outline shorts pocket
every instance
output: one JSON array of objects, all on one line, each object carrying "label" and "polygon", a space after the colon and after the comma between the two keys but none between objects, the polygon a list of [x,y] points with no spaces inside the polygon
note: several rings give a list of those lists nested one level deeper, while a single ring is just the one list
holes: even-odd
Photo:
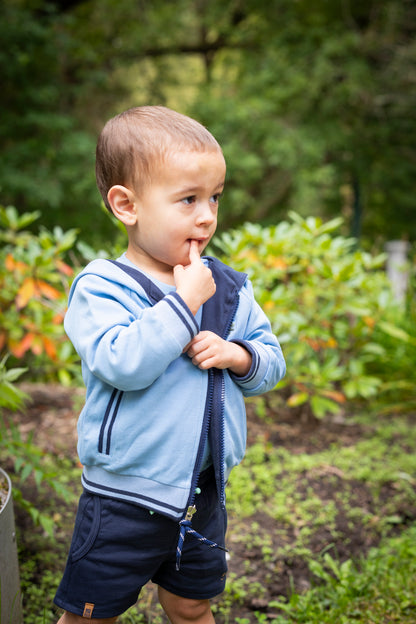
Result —
[{"label": "shorts pocket", "polygon": [[76,562],[86,555],[92,547],[97,537],[100,528],[101,508],[101,500],[99,496],[89,495],[84,493],[81,498],[75,525],[73,543],[71,546],[71,558],[72,562]]}]

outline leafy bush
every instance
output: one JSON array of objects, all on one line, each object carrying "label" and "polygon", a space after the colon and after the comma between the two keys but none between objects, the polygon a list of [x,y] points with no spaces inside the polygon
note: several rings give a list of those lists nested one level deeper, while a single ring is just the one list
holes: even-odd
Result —
[{"label": "leafy bush", "polygon": [[[226,233],[216,242],[224,255],[224,259],[237,269],[247,272],[252,281],[257,299],[266,312],[283,347],[287,363],[287,375],[281,387],[286,387],[288,406],[310,409],[314,416],[320,418],[329,412],[336,414],[347,400],[376,397],[388,382],[387,357],[391,357],[391,350],[403,349],[407,337],[412,340],[405,328],[399,327],[407,321],[393,300],[390,285],[383,269],[385,258],[383,254],[373,255],[355,248],[355,240],[334,234],[342,223],[341,218],[326,222],[314,217],[304,219],[294,213],[290,214],[292,222],[284,221],[275,226],[264,228],[256,224],[247,224],[242,228]],[[396,357],[396,364],[400,369],[400,358]],[[402,335],[400,342],[394,333]]]},{"label": "leafy bush", "polygon": [[[355,249],[355,240],[335,234],[343,219],[324,222],[318,218],[303,218],[291,212],[291,221],[265,228],[253,223],[226,233],[216,241],[227,262],[248,273],[253,283],[257,299],[268,315],[284,349],[289,369],[283,384],[288,407],[306,409],[320,419],[328,412],[336,413],[347,400],[379,398],[403,410],[416,405],[414,363],[416,359],[416,307],[410,297],[406,312],[393,301],[390,284],[384,272],[385,254],[375,255]],[[41,228],[37,235],[25,229],[38,217],[38,213],[18,215],[15,208],[0,208],[0,239],[4,244],[0,252],[0,357],[12,354],[12,364],[27,367],[32,380],[57,380],[66,385],[80,374],[78,358],[64,332],[62,320],[67,303],[68,288],[75,271],[64,260],[68,251],[76,247],[84,261],[121,253],[121,241],[109,252],[94,250],[76,239],[76,230],[64,232],[59,228],[49,231]]]},{"label": "leafy bush", "polygon": [[[6,417],[5,410],[14,411],[23,407],[28,396],[14,384],[25,371],[23,368],[7,369],[7,356],[0,361],[0,464],[3,468],[7,460],[13,467],[13,472],[17,479],[20,486],[31,477],[38,491],[44,483],[51,487],[60,497],[68,499],[70,492],[56,479],[57,471],[56,467],[51,468],[54,464],[40,448],[35,445],[30,437],[26,440],[23,439],[17,426],[10,417]],[[41,526],[52,537],[54,522],[51,516],[41,511],[23,495],[22,490],[14,482],[13,487],[13,498],[30,516],[35,524]]]},{"label": "leafy bush", "polygon": [[16,362],[22,363],[29,370],[32,379],[43,380],[58,379],[62,383],[69,384],[72,376],[77,374],[78,368],[76,355],[63,330],[63,316],[66,308],[69,283],[74,271],[63,259],[64,255],[73,245],[76,239],[76,230],[64,232],[58,227],[51,232],[42,228],[37,235],[25,229],[38,218],[39,213],[18,214],[16,209],[12,207],[5,208],[0,206],[0,240],[3,244],[0,253],[0,356],[11,354]]},{"label": "leafy bush", "polygon": [[416,353],[416,314],[414,310],[405,317],[399,309],[390,312],[390,319],[381,321],[375,329],[375,336],[382,349],[380,358],[370,364],[371,371],[383,380],[378,397],[380,405],[379,413],[387,413],[391,411],[409,412],[416,409],[416,375],[415,371]]}]

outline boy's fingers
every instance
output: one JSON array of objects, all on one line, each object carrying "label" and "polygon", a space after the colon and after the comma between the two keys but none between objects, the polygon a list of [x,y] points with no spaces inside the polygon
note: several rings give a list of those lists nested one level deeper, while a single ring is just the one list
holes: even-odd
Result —
[{"label": "boy's fingers", "polygon": [[179,277],[180,273],[184,271],[184,269],[183,265],[177,264],[179,265],[174,266],[173,269],[174,280]]},{"label": "boy's fingers", "polygon": [[191,240],[189,255],[190,263],[200,260],[200,256],[198,246],[198,242],[195,240]]}]

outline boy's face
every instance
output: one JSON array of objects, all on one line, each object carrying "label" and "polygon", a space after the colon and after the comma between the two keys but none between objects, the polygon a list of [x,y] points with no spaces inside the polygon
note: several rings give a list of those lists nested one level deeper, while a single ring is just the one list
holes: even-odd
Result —
[{"label": "boy's face", "polygon": [[142,192],[134,195],[135,223],[128,228],[129,242],[127,255],[139,267],[160,278],[173,276],[173,267],[178,264],[188,265],[191,241],[196,240],[201,254],[215,233],[217,222],[218,201],[224,186],[226,168],[223,156],[220,150],[184,152],[170,155],[154,174],[152,180]]}]

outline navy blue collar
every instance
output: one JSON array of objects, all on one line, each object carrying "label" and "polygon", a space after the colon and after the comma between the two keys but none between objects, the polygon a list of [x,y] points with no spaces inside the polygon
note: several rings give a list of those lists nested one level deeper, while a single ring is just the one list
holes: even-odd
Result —
[{"label": "navy blue collar", "polygon": [[[216,292],[211,298],[207,300],[203,307],[203,312],[201,324],[201,330],[205,330],[212,331],[223,338],[227,337],[238,303],[238,293],[247,278],[246,274],[237,271],[229,267],[214,257],[207,256],[208,263],[213,275],[214,280],[216,284]],[[139,270],[120,262],[113,260],[109,260],[129,275],[139,283],[145,291],[153,305],[166,296],[153,281],[146,275]]]}]

